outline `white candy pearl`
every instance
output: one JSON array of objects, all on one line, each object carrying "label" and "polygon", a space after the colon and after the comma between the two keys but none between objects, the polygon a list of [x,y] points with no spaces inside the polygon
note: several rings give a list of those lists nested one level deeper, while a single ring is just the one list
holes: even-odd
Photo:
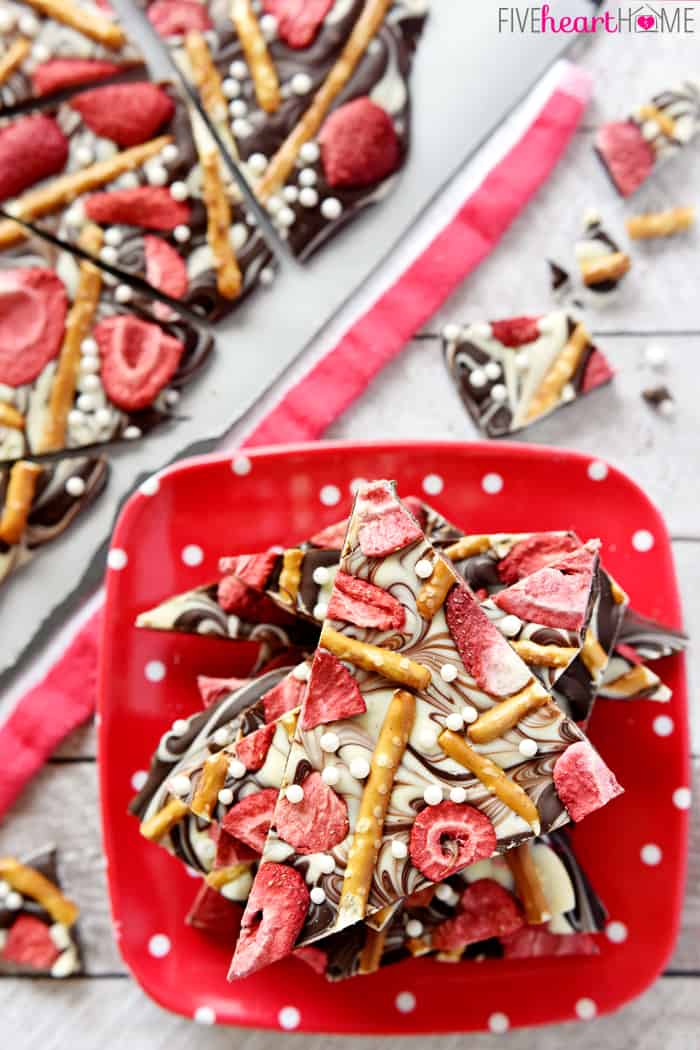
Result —
[{"label": "white candy pearl", "polygon": [[665,348],[661,345],[652,343],[645,348],[644,355],[645,360],[648,365],[654,368],[659,369],[665,365],[667,358],[667,353]]},{"label": "white candy pearl", "polygon": [[310,187],[315,185],[317,181],[317,174],[312,168],[304,168],[299,172],[298,180],[300,185],[306,187]]},{"label": "white candy pearl", "polygon": [[490,392],[491,399],[497,403],[501,403],[507,400],[508,394],[506,386],[502,384],[495,384]]},{"label": "white candy pearl", "polygon": [[24,36],[33,37],[39,32],[39,22],[31,13],[21,14],[18,24],[19,31]]},{"label": "white candy pearl", "polygon": [[154,163],[148,167],[146,172],[149,183],[154,186],[165,186],[168,181],[168,173],[166,169],[162,164]]},{"label": "white candy pearl", "polygon": [[246,63],[240,60],[236,60],[230,65],[229,70],[231,76],[239,80],[239,81],[244,79],[248,76],[248,71]]},{"label": "white candy pearl", "polygon": [[98,426],[107,426],[111,424],[112,420],[112,415],[110,409],[106,408],[101,408],[95,414],[95,421]]},{"label": "white candy pearl", "polygon": [[291,673],[293,677],[299,681],[308,681],[310,674],[310,669],[307,663],[301,663],[295,667]]},{"label": "white candy pearl", "polygon": [[248,159],[247,164],[252,174],[257,175],[263,174],[267,167],[268,163],[267,157],[263,154],[259,152],[250,155]]},{"label": "white candy pearl", "polygon": [[89,394],[81,394],[77,399],[76,403],[78,410],[84,413],[92,412],[96,407],[95,399]]},{"label": "white candy pearl", "polygon": [[244,117],[240,117],[233,120],[232,129],[235,136],[239,138],[244,138],[251,134],[253,129],[250,123]]},{"label": "white candy pearl", "polygon": [[484,372],[489,380],[493,380],[497,379],[501,376],[502,372],[500,365],[494,361],[490,361],[484,367]]},{"label": "white candy pearl", "polygon": [[296,220],[296,215],[292,208],[285,206],[283,206],[276,215],[276,220],[282,227],[291,227]]},{"label": "white candy pearl", "polygon": [[538,753],[538,747],[536,741],[530,738],[524,738],[518,745],[519,752],[525,757],[532,758]]},{"label": "white candy pearl", "polygon": [[242,99],[236,99],[230,103],[229,110],[230,114],[235,118],[245,117],[248,112],[248,104]]},{"label": "white candy pearl", "polygon": [[341,202],[337,198],[329,197],[324,200],[321,205],[321,212],[323,217],[331,221],[338,219],[342,213],[343,209]]},{"label": "white candy pearl", "polygon": [[284,203],[280,197],[275,195],[269,196],[266,206],[270,215],[275,216],[284,207]]},{"label": "white candy pearl", "polygon": [[189,777],[183,774],[178,774],[170,782],[170,789],[173,794],[180,797],[188,794],[191,789],[191,782]]},{"label": "white candy pearl", "polygon": [[433,566],[431,561],[427,559],[421,559],[415,564],[414,568],[415,574],[421,579],[428,579],[432,574],[433,570]]},{"label": "white candy pearl", "polygon": [[236,99],[240,94],[240,84],[237,79],[227,78],[222,81],[222,89],[224,96],[228,99]]},{"label": "white candy pearl", "polygon": [[426,787],[423,794],[424,800],[429,806],[434,806],[439,804],[443,799],[443,793],[442,788],[438,785],[434,784]]},{"label": "white candy pearl", "polygon": [[313,81],[310,75],[304,72],[299,72],[293,76],[290,83],[292,91],[296,94],[302,96],[307,94],[313,88]]},{"label": "white candy pearl", "polygon": [[517,636],[522,626],[522,622],[517,616],[510,614],[495,622],[501,633],[506,637],[511,638]]},{"label": "white candy pearl", "polygon": [[85,480],[78,476],[67,478],[65,485],[66,492],[73,497],[79,497],[84,494],[86,487]]},{"label": "white candy pearl", "polygon": [[118,253],[115,247],[106,244],[100,251],[99,255],[101,260],[108,265],[116,265],[118,258]]},{"label": "white candy pearl", "polygon": [[474,722],[478,717],[478,712],[476,708],[470,705],[465,705],[462,710],[462,717],[465,723],[470,724]]},{"label": "white candy pearl", "polygon": [[183,719],[176,719],[172,724],[170,732],[177,737],[183,737],[188,731],[189,725],[187,720]]},{"label": "white candy pearl", "polygon": [[447,342],[457,342],[461,336],[461,327],[453,322],[444,326],[442,330],[442,338]]},{"label": "white candy pearl", "polygon": [[88,337],[81,342],[80,349],[82,354],[89,355],[96,355],[99,351],[98,344],[94,338]]},{"label": "white candy pearl", "polygon": [[392,839],[391,844],[391,852],[393,857],[397,859],[405,859],[408,854],[408,849],[404,841],[397,839]]},{"label": "white candy pearl", "polygon": [[310,898],[313,903],[319,905],[324,903],[326,899],[326,895],[324,890],[320,886],[316,886],[311,889],[310,894]]},{"label": "white candy pearl", "polygon": [[488,380],[484,369],[476,368],[469,374],[469,381],[471,386],[476,389],[481,389],[487,384]]},{"label": "white candy pearl", "polygon": [[232,804],[234,797],[233,791],[228,788],[222,788],[218,793],[218,800],[221,805],[228,806]]},{"label": "white candy pearl", "polygon": [[181,181],[175,181],[170,188],[170,193],[174,200],[181,202],[186,200],[189,195],[189,191],[185,182]]},{"label": "white candy pearl", "polygon": [[21,909],[24,903],[23,897],[17,891],[12,891],[4,898],[4,906],[9,910],[17,911]]},{"label": "white candy pearl", "polygon": [[264,36],[268,41],[274,39],[277,34],[278,28],[277,18],[271,14],[264,14],[259,20],[260,29]]},{"label": "white candy pearl", "polygon": [[245,776],[247,770],[243,762],[236,758],[229,763],[228,770],[229,775],[234,779],[240,779]]},{"label": "white candy pearl", "polygon": [[450,790],[450,799],[453,803],[460,804],[466,802],[467,792],[463,787],[455,787]]},{"label": "white candy pearl", "polygon": [[320,621],[325,619],[328,612],[328,605],[324,602],[319,602],[314,606],[313,613],[314,619]]},{"label": "white candy pearl", "polygon": [[117,248],[123,242],[123,233],[116,227],[109,227],[104,234],[104,240],[106,244]]},{"label": "white candy pearl", "polygon": [[75,427],[82,426],[85,422],[85,416],[79,409],[72,409],[68,414],[68,424]]},{"label": "white candy pearl", "polygon": [[213,742],[218,746],[222,748],[228,744],[230,739],[230,732],[225,728],[221,728],[216,730],[213,736]]},{"label": "white candy pearl", "polygon": [[188,242],[191,236],[191,232],[189,227],[181,224],[176,226],[173,231],[173,238],[179,243],[184,243]]},{"label": "white candy pearl", "polygon": [[340,745],[340,740],[338,735],[335,732],[329,731],[322,734],[320,741],[320,746],[323,751],[329,753],[335,753],[338,749]]},{"label": "white candy pearl", "polygon": [[332,874],[335,869],[335,861],[331,855],[327,854],[322,854],[318,856],[317,866],[323,874]]},{"label": "white candy pearl", "polygon": [[570,402],[576,399],[576,391],[572,384],[568,383],[563,387],[561,394],[562,401],[566,402]]},{"label": "white candy pearl", "polygon": [[81,166],[86,166],[92,163],[94,159],[94,152],[87,146],[81,146],[76,149],[75,156],[77,163]]},{"label": "white candy pearl", "polygon": [[417,938],[421,936],[424,930],[423,924],[418,919],[410,919],[406,924],[405,928],[407,936],[411,938]]},{"label": "white candy pearl", "polygon": [[328,582],[330,578],[330,573],[327,567],[323,566],[318,566],[314,571],[312,576],[313,580],[317,585],[322,586]]},{"label": "white candy pearl", "polygon": [[164,163],[172,164],[179,159],[179,149],[174,143],[170,143],[165,146],[161,152],[161,156]]},{"label": "white candy pearl", "polygon": [[460,732],[464,726],[464,722],[462,716],[458,713],[453,713],[448,716],[445,724],[448,729],[454,732]]},{"label": "white candy pearl", "polygon": [[333,766],[325,766],[321,775],[324,783],[331,787],[336,785],[340,778],[340,773],[337,767]]},{"label": "white candy pearl", "polygon": [[320,155],[320,151],[318,145],[314,142],[310,141],[303,144],[300,149],[299,154],[299,159],[307,164],[313,164],[317,162]]},{"label": "white candy pearl", "polygon": [[349,767],[351,775],[358,780],[366,779],[370,772],[370,764],[363,758],[357,758],[352,760]]},{"label": "white candy pearl", "polygon": [[299,202],[306,208],[314,208],[318,203],[319,198],[317,191],[311,187],[304,187],[299,194]]},{"label": "white candy pearl", "polygon": [[298,804],[304,799],[304,790],[302,786],[298,784],[291,784],[286,787],[285,793],[286,799],[293,804]]},{"label": "white candy pearl", "polygon": [[121,304],[129,303],[133,297],[133,290],[129,286],[121,284],[115,289],[114,296],[116,301]]},{"label": "white candy pearl", "polygon": [[244,246],[248,239],[248,229],[244,223],[235,223],[231,228],[231,240],[236,250],[240,250]]},{"label": "white candy pearl", "polygon": [[265,286],[269,286],[273,281],[275,276],[275,272],[273,268],[269,267],[265,267],[260,271],[259,278],[261,284]]},{"label": "white candy pearl", "polygon": [[450,683],[456,680],[459,672],[455,665],[447,663],[449,664],[443,664],[440,669],[440,676],[446,683]]}]

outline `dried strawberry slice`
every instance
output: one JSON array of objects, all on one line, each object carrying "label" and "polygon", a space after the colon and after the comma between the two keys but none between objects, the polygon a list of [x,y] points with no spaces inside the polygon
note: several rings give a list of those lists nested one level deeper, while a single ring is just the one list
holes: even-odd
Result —
[{"label": "dried strawberry slice", "polygon": [[243,917],[240,934],[230,971],[229,977],[243,977],[288,955],[292,950],[306,918],[310,900],[309,891],[302,875],[290,866],[276,863],[263,863],[258,870]]},{"label": "dried strawberry slice", "polygon": [[148,141],[172,118],[175,108],[173,100],[161,86],[148,82],[139,82],[101,86],[75,95],[69,102],[70,107],[80,113],[85,124],[96,134],[126,148]]},{"label": "dried strawberry slice", "polygon": [[309,543],[315,547],[326,550],[336,550],[340,551],[342,549],[348,524],[348,518],[333,524],[315,534],[310,538]]},{"label": "dried strawberry slice", "polygon": [[236,691],[248,683],[251,679],[231,678],[222,678],[203,675],[197,676],[197,686],[204,706],[208,707],[223,697]]},{"label": "dried strawberry slice", "polygon": [[587,621],[594,574],[598,565],[598,541],[591,541],[578,551],[522,579],[494,596],[493,601],[499,608],[524,620],[564,630],[580,631]]},{"label": "dried strawberry slice", "polygon": [[62,171],[68,158],[69,143],[66,137],[56,121],[47,115],[37,114],[18,118],[0,129],[0,202],[20,194],[37,182]]},{"label": "dried strawberry slice", "polygon": [[401,147],[391,118],[385,109],[367,97],[360,97],[339,107],[324,122],[319,136],[324,174],[329,185],[333,187],[364,187],[384,179],[398,168],[401,158]]},{"label": "dried strawberry slice", "polygon": [[408,546],[423,538],[422,532],[414,518],[401,504],[396,501],[390,488],[386,482],[378,482],[365,487],[358,496],[356,509],[359,526],[359,543],[363,554],[368,557],[384,557]]},{"label": "dried strawberry slice", "polygon": [[313,771],[302,782],[304,794],[301,802],[293,803],[284,797],[280,797],[275,808],[274,822],[279,837],[294,847],[302,855],[331,850],[347,836],[349,827],[347,806],[344,800],[323,781],[320,773]]},{"label": "dried strawberry slice", "polygon": [[48,926],[36,917],[28,915],[20,915],[9,929],[5,943],[0,953],[0,958],[18,965],[30,967],[36,970],[49,970],[61,953],[51,938]]},{"label": "dried strawberry slice", "polygon": [[652,171],[656,157],[653,147],[645,140],[639,127],[632,121],[606,123],[601,127],[596,135],[595,145],[616,187],[622,196],[629,196],[642,184]]},{"label": "dried strawberry slice", "polygon": [[151,23],[159,34],[163,37],[184,35],[191,30],[203,32],[212,28],[212,23],[205,5],[197,0],[157,0],[147,8],[147,15]]},{"label": "dried strawberry slice", "polygon": [[263,6],[265,11],[275,16],[277,20],[279,36],[289,47],[296,49],[306,48],[313,42],[325,17],[333,5],[334,0],[263,0]]},{"label": "dried strawberry slice", "polygon": [[478,605],[467,585],[460,581],[449,593],[445,608],[447,624],[466,669],[480,688],[496,696],[508,696],[522,689],[532,677],[529,669],[519,658],[496,626],[491,622]]},{"label": "dried strawberry slice", "polygon": [[401,629],[405,622],[405,611],[400,602],[385,590],[367,581],[355,577],[339,570],[335,577],[334,586],[326,615],[331,619],[344,621],[363,627],[381,630]]},{"label": "dried strawberry slice", "polygon": [[31,73],[31,81],[35,96],[45,96],[64,89],[91,83],[101,80],[119,73],[122,67],[107,61],[74,58],[66,59],[56,58],[37,65]]},{"label": "dried strawberry slice", "polygon": [[312,945],[297,948],[293,953],[295,957],[302,961],[321,977],[325,975],[328,962],[328,958],[325,951]]},{"label": "dried strawberry slice", "polygon": [[230,867],[234,865],[251,862],[257,859],[260,855],[259,851],[255,850],[226,831],[219,824],[212,824],[210,828],[210,834],[217,846],[213,868],[217,869]]},{"label": "dried strawberry slice", "polygon": [[53,271],[38,267],[9,270],[0,273],[0,383],[16,388],[35,380],[49,362],[57,356],[63,341],[68,302],[64,284]]},{"label": "dried strawberry slice", "polygon": [[241,739],[236,746],[236,755],[249,771],[257,771],[263,766],[276,730],[276,725],[272,723],[263,727]]},{"label": "dried strawberry slice", "polygon": [[485,814],[468,804],[444,801],[435,806],[428,806],[417,815],[411,831],[409,850],[412,863],[425,877],[434,882],[442,880],[469,864],[492,855],[496,847],[496,835],[491,821]]},{"label": "dried strawberry slice", "polygon": [[524,926],[524,918],[516,899],[495,880],[484,878],[471,883],[462,894],[455,917],[442,923],[432,931],[432,946],[440,950],[455,950],[491,938],[511,935]]},{"label": "dried strawberry slice", "polygon": [[513,348],[532,342],[539,338],[540,334],[538,323],[540,317],[534,316],[522,316],[491,322],[491,330],[493,338],[505,346]]},{"label": "dried strawberry slice", "polygon": [[504,957],[521,959],[552,956],[583,955],[587,956],[599,954],[599,949],[593,936],[587,933],[574,932],[566,934],[555,934],[540,926],[525,926],[514,933],[502,938]]},{"label": "dried strawberry slice", "polygon": [[224,611],[234,614],[249,621],[280,625],[287,625],[294,622],[294,618],[278,606],[266,595],[253,590],[237,577],[230,574],[219,581],[217,589],[217,601]]},{"label": "dried strawberry slice", "polygon": [[523,578],[579,549],[581,544],[577,537],[568,534],[534,533],[525,539],[516,543],[498,565],[498,575],[503,583],[509,585]]},{"label": "dried strawberry slice", "polygon": [[224,831],[251,847],[257,854],[261,854],[271,825],[278,792],[275,788],[267,788],[252,794],[248,795],[233,806],[222,820],[221,824]]},{"label": "dried strawberry slice", "polygon": [[615,374],[614,370],[605,356],[599,349],[594,348],[591,352],[586,363],[582,379],[582,393],[586,393],[612,380]]},{"label": "dried strawberry slice", "polygon": [[198,892],[186,917],[186,923],[206,935],[230,945],[234,943],[239,933],[243,910],[241,905],[224,897],[221,893],[204,883]]},{"label": "dried strawberry slice", "polygon": [[94,193],[85,200],[85,210],[87,217],[97,224],[106,225],[125,224],[148,230],[170,231],[181,225],[188,225],[191,215],[190,205],[185,201],[175,201],[167,187],[151,186],[139,186],[133,188]]},{"label": "dried strawberry slice", "polygon": [[320,647],[315,653],[310,677],[301,715],[301,725],[304,730],[363,713],[367,708],[355,678],[334,655]]},{"label": "dried strawberry slice", "polygon": [[153,235],[145,235],[143,239],[145,260],[146,280],[154,288],[174,299],[181,299],[186,295],[188,288],[188,278],[186,265],[177,250],[166,241]]},{"label": "dried strawberry slice", "polygon": [[296,678],[293,674],[289,674],[262,697],[265,721],[269,724],[286,713],[301,705],[306,683]]},{"label": "dried strawberry slice", "polygon": [[234,575],[244,582],[250,587],[256,589],[263,589],[267,584],[271,573],[276,566],[278,556],[275,552],[270,551],[260,553],[222,558],[219,563],[220,572]]},{"label": "dried strawberry slice", "polygon": [[571,745],[560,755],[555,764],[553,774],[555,788],[572,821],[578,822],[590,813],[600,808],[623,792],[614,775],[588,741],[582,740]]},{"label": "dried strawberry slice", "polygon": [[101,376],[107,395],[113,403],[126,411],[135,411],[150,405],[176,372],[185,347],[179,340],[163,331],[159,326],[129,315],[107,317],[96,325],[92,334],[99,347],[102,360]]}]

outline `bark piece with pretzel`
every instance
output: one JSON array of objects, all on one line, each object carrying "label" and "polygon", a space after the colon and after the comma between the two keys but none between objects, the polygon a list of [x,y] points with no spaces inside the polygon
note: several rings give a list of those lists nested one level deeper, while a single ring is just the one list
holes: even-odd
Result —
[{"label": "bark piece with pretzel", "polygon": [[[556,778],[578,817],[619,793],[579,729],[564,716],[487,615],[460,577],[434,612],[418,605],[426,561],[430,567],[438,556],[409,510],[398,500],[391,482],[368,482],[357,492],[336,580],[351,577],[363,585],[362,598],[382,609],[379,627],[336,618],[324,622],[273,821],[262,856],[260,893],[254,889],[230,975],[244,977],[278,957],[255,929],[267,929],[266,914],[284,914],[286,892],[291,926],[283,942],[294,947],[310,944],[451,875],[469,863],[482,860],[567,822],[568,814],[554,787]],[[516,725],[509,719],[499,736],[471,746],[466,728],[529,688],[539,701],[524,708]],[[584,765],[595,773],[597,789],[581,800],[571,771]],[[347,831],[341,839],[336,816],[328,826],[328,842],[316,844],[316,826],[341,807],[347,814]],[[309,900],[301,914],[296,880],[282,873],[289,867],[308,880]],[[404,616],[383,619],[389,607],[375,595],[374,588],[400,601]],[[310,868],[306,839],[296,832],[304,825],[314,829],[313,856],[324,855]],[[356,622],[355,605],[346,600],[355,591],[343,584],[341,609],[348,609]],[[560,761],[574,743],[579,745],[575,763]],[[306,804],[316,807],[317,820],[309,822],[304,815]],[[581,618],[589,615],[585,601],[571,601],[582,606]],[[596,563],[591,551],[589,586]],[[299,820],[292,820],[294,806],[299,806]],[[336,608],[332,591],[328,609]],[[279,880],[280,897],[272,890]]]}]

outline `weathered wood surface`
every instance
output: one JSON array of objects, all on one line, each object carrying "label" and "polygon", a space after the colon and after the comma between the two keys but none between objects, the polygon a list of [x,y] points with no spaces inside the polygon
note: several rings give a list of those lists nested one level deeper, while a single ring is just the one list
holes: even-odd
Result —
[{"label": "weathered wood surface", "polygon": [[[629,473],[662,509],[670,527],[683,598],[686,627],[697,638],[700,631],[700,598],[697,585],[700,542],[696,471],[700,456],[700,428],[697,423],[698,358],[700,326],[697,286],[698,231],[684,237],[635,249],[633,267],[620,300],[605,311],[591,310],[590,323],[620,372],[613,389],[602,391],[532,429],[524,440],[572,446],[611,460]],[[88,976],[65,982],[0,980],[1,1045],[46,1050],[110,1050],[127,1045],[132,1050],[210,1050],[244,1044],[247,1050],[275,1050],[283,1044],[308,1050],[361,1050],[368,1041],[205,1029],[162,1012],[127,977],[112,938],[101,858],[93,728],[76,732],[18,802],[0,830],[0,852],[20,852],[57,839],[67,891],[80,900]],[[700,181],[700,148],[691,149],[669,166],[631,206],[617,200],[592,152],[592,131],[600,117],[624,116],[629,106],[697,67],[697,34],[693,37],[597,37],[580,59],[594,74],[599,90],[584,125],[550,181],[505,237],[501,246],[457,292],[430,326],[432,332],[448,321],[544,310],[550,305],[545,259],[548,255],[571,266],[572,249],[584,208],[596,206],[619,234],[626,213],[695,202]],[[691,1050],[700,1044],[700,829],[695,818],[682,934],[665,978],[618,1014],[584,1024],[509,1034],[508,1045],[514,1050],[558,1050],[565,1040],[571,1050]],[[435,342],[417,339],[328,433],[329,438],[435,437],[472,438],[476,435],[448,381]],[[643,365],[642,350],[652,338],[668,349],[668,367],[658,378],[670,385],[678,401],[677,419],[671,422],[657,418],[640,398],[641,388],[656,377]],[[321,338],[235,429],[241,435],[309,364],[331,345],[337,334]],[[463,1036],[419,1040],[439,1050],[455,1050],[466,1043]],[[700,670],[691,650],[689,665],[691,699],[700,685]],[[473,1050],[497,1045],[497,1036],[469,1036]],[[700,756],[700,709],[695,698],[694,754]],[[700,757],[694,761],[694,795],[700,798]],[[393,1040],[398,1050],[419,1046],[417,1040]]]}]

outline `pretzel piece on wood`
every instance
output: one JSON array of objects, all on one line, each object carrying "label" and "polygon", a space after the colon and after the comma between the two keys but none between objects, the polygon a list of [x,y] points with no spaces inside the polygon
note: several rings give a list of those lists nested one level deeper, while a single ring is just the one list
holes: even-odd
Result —
[{"label": "pretzel piece on wood", "polygon": [[38,464],[20,460],[12,466],[3,509],[0,519],[0,540],[11,546],[19,543],[25,530],[34,497],[37,481],[42,469]]}]

